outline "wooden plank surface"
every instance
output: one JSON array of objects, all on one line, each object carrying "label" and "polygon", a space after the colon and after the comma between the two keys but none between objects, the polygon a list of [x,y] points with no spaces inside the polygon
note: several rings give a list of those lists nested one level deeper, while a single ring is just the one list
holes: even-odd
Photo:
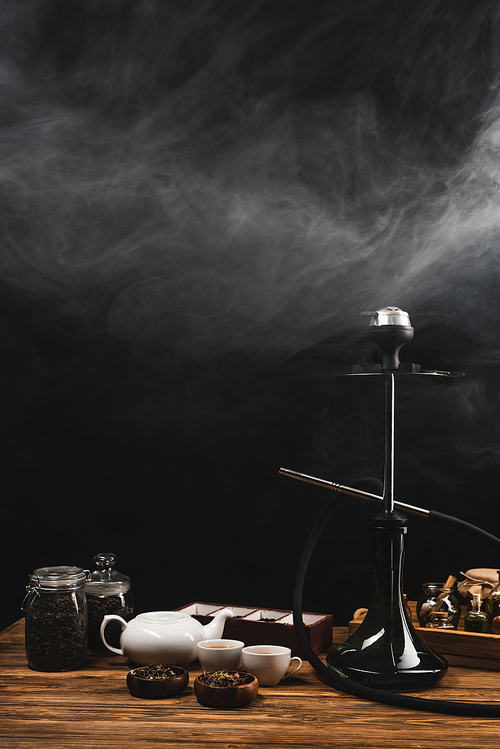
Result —
[{"label": "wooden plank surface", "polygon": [[[206,708],[198,704],[192,688],[193,679],[200,671],[197,661],[190,668],[190,683],[185,692],[173,698],[157,701],[144,700],[130,696],[124,679],[130,666],[122,657],[88,657],[85,666],[77,671],[62,673],[35,672],[28,668],[24,653],[24,624],[21,620],[0,634],[0,746],[4,749],[32,747],[119,749],[134,747],[176,746],[182,749],[244,749],[336,747],[363,749],[451,746],[464,749],[498,747],[500,743],[500,719],[464,718],[400,709],[360,700],[338,692],[324,683],[306,662],[299,673],[275,687],[262,687],[256,700],[247,706],[230,710]],[[451,667],[444,680],[435,689],[418,694],[435,698],[500,703],[499,673]],[[334,628],[334,642],[339,643],[346,638],[347,628]]]}]

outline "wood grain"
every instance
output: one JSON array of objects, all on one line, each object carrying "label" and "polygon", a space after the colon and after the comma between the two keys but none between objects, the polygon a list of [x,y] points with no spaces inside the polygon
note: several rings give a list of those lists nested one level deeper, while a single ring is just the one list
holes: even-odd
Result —
[{"label": "wood grain", "polygon": [[[408,746],[432,748],[441,745],[465,749],[499,747],[500,719],[470,719],[399,709],[360,700],[335,691],[318,677],[308,663],[295,675],[276,687],[261,687],[257,698],[249,705],[231,709],[206,708],[198,703],[193,692],[194,677],[201,672],[197,661],[190,668],[190,681],[185,691],[175,697],[153,702],[134,697],[128,691],[125,678],[130,666],[122,657],[88,657],[85,666],[76,672],[46,673],[29,670],[24,653],[24,623],[20,621],[0,634],[0,746],[4,749],[32,747],[119,749],[170,746],[186,749],[246,749],[339,747],[349,749],[402,749]],[[418,695],[465,701],[500,702],[498,674],[484,670],[452,668],[436,688]],[[334,641],[337,645],[347,637],[347,628],[334,628]]]}]

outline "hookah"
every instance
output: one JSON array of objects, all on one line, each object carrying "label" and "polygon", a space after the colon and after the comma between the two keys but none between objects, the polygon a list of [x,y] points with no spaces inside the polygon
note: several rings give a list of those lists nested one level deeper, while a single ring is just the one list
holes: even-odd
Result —
[{"label": "hookah", "polygon": [[[404,513],[415,514],[428,520],[458,528],[500,548],[500,539],[484,530],[454,516],[396,501],[394,495],[395,409],[395,385],[397,377],[406,375],[434,377],[455,377],[463,374],[426,369],[414,364],[410,366],[399,363],[399,352],[402,346],[413,338],[414,332],[408,313],[395,306],[389,306],[361,314],[371,317],[367,337],[376,344],[380,352],[379,363],[365,363],[353,368],[353,375],[374,375],[384,378],[385,394],[384,482],[371,478],[359,479],[354,486],[346,486],[285,468],[280,469],[281,474],[328,489],[382,505],[382,510],[370,522],[374,563],[374,590],[368,611],[361,625],[342,645],[328,654],[325,665],[312,650],[307,637],[302,615],[302,595],[307,569],[317,541],[324,527],[343,497],[333,497],[320,514],[308,537],[299,563],[293,595],[293,609],[294,625],[299,645],[317,673],[332,686],[351,695],[372,701],[410,709],[474,717],[500,717],[500,704],[458,702],[416,697],[399,693],[433,686],[444,677],[448,668],[447,661],[426,644],[413,627],[403,602],[402,583],[404,539],[409,524]],[[367,488],[375,488],[377,493],[369,492]]]}]

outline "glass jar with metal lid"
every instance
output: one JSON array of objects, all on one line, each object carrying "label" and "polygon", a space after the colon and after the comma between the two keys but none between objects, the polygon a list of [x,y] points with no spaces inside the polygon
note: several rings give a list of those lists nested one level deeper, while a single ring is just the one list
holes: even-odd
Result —
[{"label": "glass jar with metal lid", "polygon": [[25,613],[25,644],[28,663],[32,669],[42,671],[63,671],[77,669],[83,665],[87,650],[87,606],[84,586],[89,573],[81,568],[70,566],[38,567],[30,576],[30,582],[26,589],[28,591],[21,608]]}]

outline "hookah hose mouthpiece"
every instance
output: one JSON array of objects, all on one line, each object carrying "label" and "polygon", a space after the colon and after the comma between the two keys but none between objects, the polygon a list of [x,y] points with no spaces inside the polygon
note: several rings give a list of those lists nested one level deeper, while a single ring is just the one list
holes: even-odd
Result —
[{"label": "hookah hose mouthpiece", "polygon": [[[293,610],[294,626],[299,644],[308,660],[320,676],[324,678],[327,682],[341,691],[363,699],[408,709],[456,715],[467,717],[500,718],[500,705],[485,703],[468,703],[422,698],[381,690],[354,682],[348,678],[340,675],[324,664],[313,651],[307,637],[302,617],[302,598],[305,579],[309,563],[317,541],[328,520],[343,499],[340,495],[339,497],[333,497],[323,509],[316,521],[306,542],[298,567],[293,594]],[[500,547],[500,539],[476,526],[452,516],[441,513],[430,511],[427,517],[432,520],[465,530]],[[355,487],[370,485],[380,487],[380,481],[370,478],[364,478],[355,483]]]}]

